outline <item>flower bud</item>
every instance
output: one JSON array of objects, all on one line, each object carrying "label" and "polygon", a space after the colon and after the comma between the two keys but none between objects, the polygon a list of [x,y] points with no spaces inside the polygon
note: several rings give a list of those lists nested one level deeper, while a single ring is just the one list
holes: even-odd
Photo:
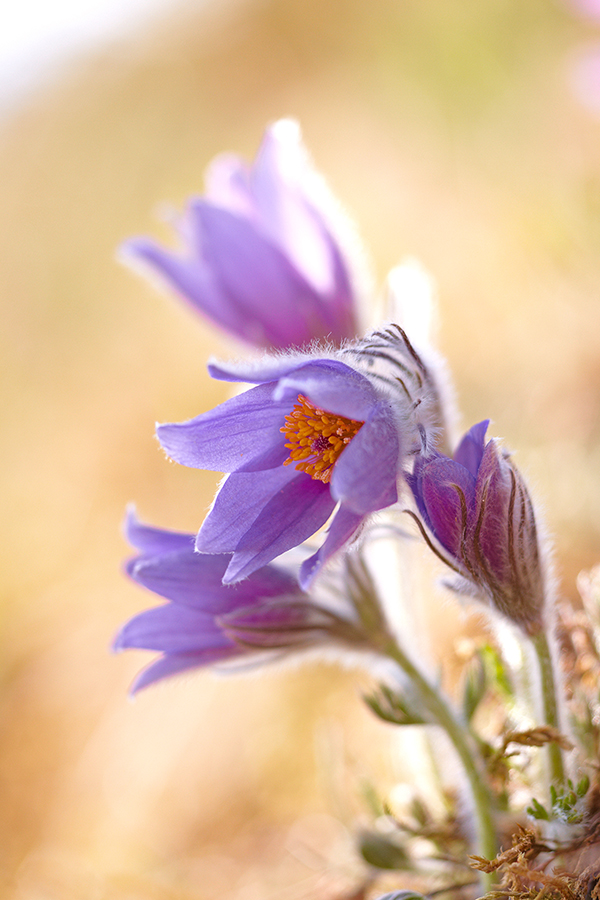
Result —
[{"label": "flower bud", "polygon": [[541,630],[545,588],[534,510],[527,488],[520,474],[508,456],[501,452],[495,440],[484,441],[488,420],[472,427],[464,437],[452,458],[436,453],[423,453],[417,458],[413,472],[408,479],[427,533],[431,534],[442,550],[431,544],[436,553],[461,576],[461,587],[486,599],[503,615],[532,635]]}]

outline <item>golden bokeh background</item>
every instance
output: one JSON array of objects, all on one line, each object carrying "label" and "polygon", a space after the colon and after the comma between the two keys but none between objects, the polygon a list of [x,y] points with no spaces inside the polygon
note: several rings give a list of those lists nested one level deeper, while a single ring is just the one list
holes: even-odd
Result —
[{"label": "golden bokeh background", "polygon": [[[207,353],[231,354],[228,342],[176,301],[166,300],[115,262],[115,250],[123,238],[145,232],[169,240],[169,231],[154,215],[165,201],[179,208],[189,194],[202,192],[204,167],[224,148],[253,157],[266,123],[287,114],[298,118],[316,163],[360,226],[379,280],[402,256],[417,256],[437,280],[442,316],[440,344],[454,374],[465,426],[491,416],[494,434],[503,435],[538,494],[557,542],[556,558],[565,595],[574,597],[576,573],[600,560],[600,121],[578,106],[569,87],[569,65],[581,46],[600,35],[559,2],[544,0],[216,0],[208,5],[175,7],[164,20],[69,66],[4,118],[0,130],[1,192],[0,238],[2,410],[2,542],[0,738],[0,868],[5,896],[19,900],[198,898],[338,897],[356,881],[349,828],[368,813],[372,783],[383,791],[400,772],[387,727],[373,720],[361,705],[362,676],[324,664],[227,680],[204,674],[153,689],[130,704],[126,689],[148,654],[109,655],[110,640],[119,625],[151,599],[121,576],[127,550],[119,531],[125,505],[134,500],[143,519],[168,527],[195,530],[209,504],[216,476],[169,465],[153,439],[153,423],[194,416],[226,395],[204,372]],[[466,625],[449,598],[435,619],[446,632]]]}]

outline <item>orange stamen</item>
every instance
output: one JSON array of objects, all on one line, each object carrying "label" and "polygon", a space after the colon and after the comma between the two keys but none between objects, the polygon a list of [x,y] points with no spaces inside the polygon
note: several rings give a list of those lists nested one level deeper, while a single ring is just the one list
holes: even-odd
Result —
[{"label": "orange stamen", "polygon": [[315,480],[329,483],[334,465],[345,447],[359,431],[364,422],[329,413],[317,407],[303,395],[298,395],[298,401],[290,414],[285,417],[285,424],[280,430],[287,438],[286,448],[290,449],[290,454],[284,465],[295,464],[297,470],[303,471]]}]

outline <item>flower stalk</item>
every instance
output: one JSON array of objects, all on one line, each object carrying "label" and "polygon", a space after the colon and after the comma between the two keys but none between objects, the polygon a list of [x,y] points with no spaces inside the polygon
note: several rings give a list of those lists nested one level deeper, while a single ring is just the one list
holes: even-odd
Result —
[{"label": "flower stalk", "polygon": [[[531,637],[531,642],[537,658],[540,684],[541,713],[544,723],[559,733],[561,728],[557,690],[553,660],[551,650],[546,632],[542,629],[539,633]],[[561,746],[555,741],[548,744],[547,749],[549,783],[557,788],[564,786],[566,778]]]},{"label": "flower stalk", "polygon": [[[396,642],[390,639],[384,651],[388,657],[394,660],[410,679],[435,723],[445,731],[452,743],[459,757],[469,784],[475,814],[476,828],[476,854],[491,860],[496,856],[499,846],[493,812],[493,799],[487,783],[483,762],[477,747],[466,726],[458,720],[455,714],[440,694],[421,673]],[[492,876],[488,873],[480,873],[481,888],[485,892],[492,887]]]}]

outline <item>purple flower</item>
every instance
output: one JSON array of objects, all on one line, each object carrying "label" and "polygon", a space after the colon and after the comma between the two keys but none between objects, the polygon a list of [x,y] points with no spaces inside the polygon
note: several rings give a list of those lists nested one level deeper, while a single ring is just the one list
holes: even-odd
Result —
[{"label": "purple flower", "polygon": [[167,251],[147,238],[133,238],[122,247],[126,261],[139,262],[226,331],[254,346],[279,349],[302,345],[325,337],[337,344],[357,334],[356,297],[349,266],[333,233],[323,207],[324,188],[316,189],[317,178],[308,161],[296,123],[282,119],[267,130],[254,164],[250,167],[233,154],[216,158],[208,172],[206,198],[191,198],[179,229],[184,248],[183,253]]},{"label": "purple flower", "polygon": [[530,634],[536,634],[542,626],[544,584],[535,518],[529,494],[521,476],[508,457],[500,452],[496,440],[484,441],[489,421],[482,421],[466,433],[452,458],[435,452],[421,454],[416,460],[413,473],[407,477],[425,527],[441,547],[441,553],[431,546],[464,580],[463,584],[489,600],[503,614]]},{"label": "purple flower", "polygon": [[197,537],[196,548],[203,553],[232,553],[223,582],[236,583],[291,548],[300,545],[323,526],[337,508],[322,546],[301,568],[300,583],[305,589],[326,560],[355,537],[370,514],[394,504],[398,498],[397,484],[406,456],[419,445],[419,431],[428,427],[427,409],[440,407],[427,372],[405,336],[395,325],[325,359],[306,356],[267,359],[264,363],[236,367],[208,366],[212,376],[226,380],[252,382],[254,387],[188,422],[158,426],[157,435],[168,456],[183,465],[229,473]]},{"label": "purple flower", "polygon": [[141,552],[127,563],[128,574],[136,582],[170,602],[150,609],[135,616],[122,627],[114,642],[115,651],[133,648],[157,651],[162,655],[138,676],[132,688],[133,694],[157,681],[182,672],[242,658],[250,662],[260,662],[326,642],[361,644],[365,642],[358,625],[313,600],[299,588],[296,578],[284,568],[272,565],[256,570],[246,580],[234,585],[222,585],[222,579],[229,561],[226,555],[199,554],[194,548],[194,535],[168,531],[144,525],[130,511],[126,521],[126,537]]}]

